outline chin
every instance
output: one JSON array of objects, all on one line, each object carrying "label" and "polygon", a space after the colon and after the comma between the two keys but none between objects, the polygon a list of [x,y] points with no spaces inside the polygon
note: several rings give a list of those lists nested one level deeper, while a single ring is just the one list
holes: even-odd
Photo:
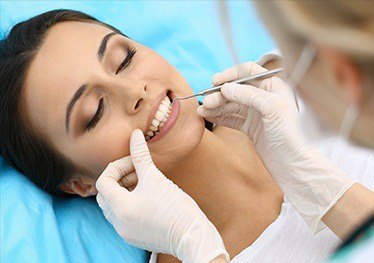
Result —
[{"label": "chin", "polygon": [[179,111],[172,127],[159,139],[155,141],[148,141],[148,146],[155,164],[162,172],[167,173],[181,165],[188,156],[193,153],[196,148],[199,144],[203,136],[205,127],[204,119],[197,114],[196,109],[198,107],[198,103],[196,99],[190,99],[192,100],[178,101],[179,105],[175,106]]}]

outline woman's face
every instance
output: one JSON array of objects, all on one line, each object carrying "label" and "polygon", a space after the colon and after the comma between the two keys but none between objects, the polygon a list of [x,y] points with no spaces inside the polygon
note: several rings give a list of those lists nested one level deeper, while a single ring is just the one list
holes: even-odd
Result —
[{"label": "woman's face", "polygon": [[[177,96],[183,96],[193,93],[188,84],[175,68],[154,51],[134,41],[114,33],[111,29],[98,24],[78,22],[63,22],[52,27],[29,69],[25,84],[24,95],[24,104],[27,115],[34,128],[52,144],[57,150],[74,164],[78,172],[94,181],[111,161],[129,155],[129,143],[131,132],[139,127],[146,134],[161,99],[165,97],[167,90]],[[204,121],[196,114],[197,100],[187,100],[180,104],[179,113],[173,126],[158,140],[150,141],[148,145],[156,165],[165,172],[174,168],[199,144],[204,131]],[[136,51],[130,59],[132,52]]]}]

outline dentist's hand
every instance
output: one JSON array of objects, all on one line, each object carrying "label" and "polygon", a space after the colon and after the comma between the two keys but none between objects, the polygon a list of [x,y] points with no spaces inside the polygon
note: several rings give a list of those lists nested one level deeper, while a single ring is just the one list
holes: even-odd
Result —
[{"label": "dentist's hand", "polygon": [[[194,200],[163,175],[154,164],[150,155],[143,133],[139,130],[135,130],[132,134],[130,144],[131,156],[125,157],[109,164],[96,183],[98,191],[97,200],[104,213],[105,217],[110,221],[118,233],[129,243],[144,249],[160,253],[172,254],[184,262],[208,262],[223,255],[228,263],[229,258],[221,238],[217,230],[200,209]],[[138,178],[138,183],[133,191],[128,191],[117,183],[123,176],[134,172],[134,167]]]},{"label": "dentist's hand", "polygon": [[[253,85],[239,84],[224,84],[220,93],[216,93],[206,96],[202,105],[198,109],[198,113],[208,121],[242,131],[249,136],[259,156],[275,181],[280,187],[288,199],[312,229],[316,232],[325,226],[320,220],[354,183],[347,175],[316,150],[305,142],[299,128],[299,114],[291,88],[279,78],[274,76],[257,82]],[[244,76],[258,74],[267,70],[252,61],[229,69],[215,75],[212,82],[215,86]]]},{"label": "dentist's hand", "polygon": [[[267,143],[260,140],[264,133],[276,133],[277,137],[272,135],[272,142],[280,140],[287,135],[297,133],[297,120],[299,115],[292,89],[278,77],[274,76],[263,80],[257,81],[255,86],[243,84],[224,84],[220,92],[215,93],[208,95],[204,98],[203,105],[198,108],[198,113],[207,120],[216,124],[239,130],[248,135],[255,145],[258,151],[265,147]],[[214,86],[236,79],[250,75],[255,75],[268,70],[253,62],[249,62],[230,68],[214,75],[212,81]]]}]

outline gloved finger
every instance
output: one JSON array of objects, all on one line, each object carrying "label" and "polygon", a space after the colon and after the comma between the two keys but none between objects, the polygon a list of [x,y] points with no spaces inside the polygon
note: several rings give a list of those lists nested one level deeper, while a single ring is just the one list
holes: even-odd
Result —
[{"label": "gloved finger", "polygon": [[208,108],[215,108],[223,105],[226,103],[226,99],[224,98],[220,92],[216,92],[208,95],[204,97],[203,103],[204,107]]},{"label": "gloved finger", "polygon": [[109,174],[106,176],[109,176],[118,181],[120,180],[122,176],[130,173],[134,171],[134,167],[132,163],[131,156],[127,156],[109,163],[105,171],[105,172]]},{"label": "gloved finger", "polygon": [[261,89],[272,92],[278,92],[276,93],[281,94],[285,97],[289,98],[290,101],[294,100],[294,105],[299,109],[297,96],[296,95],[291,87],[281,79],[277,77],[274,76],[269,78],[262,80],[259,86]]},{"label": "gloved finger", "polygon": [[118,194],[114,194],[110,196],[107,196],[103,195],[99,192],[96,197],[97,202],[99,206],[102,210],[105,217],[110,223],[114,225],[116,221],[113,221],[113,217],[117,208],[121,206],[126,206],[125,202],[130,199],[130,195],[128,200],[124,198],[126,194],[124,193],[128,193],[126,189],[126,192],[121,192],[119,195],[117,191],[116,193]]},{"label": "gloved finger", "polygon": [[102,209],[105,216],[109,221],[109,217],[113,207],[119,206],[119,202],[123,206],[125,202],[131,198],[128,190],[122,187],[118,188],[111,188],[110,191],[102,192],[98,192],[97,196],[96,194],[96,199],[99,206]]},{"label": "gloved finger", "polygon": [[214,86],[220,85],[227,82],[231,81],[248,76],[258,74],[263,72],[267,70],[254,62],[247,62],[227,69],[220,73],[216,73],[213,77],[212,80]]},{"label": "gloved finger", "polygon": [[132,187],[128,187],[127,190],[131,192],[132,191],[134,190],[136,186],[130,186]]},{"label": "gloved finger", "polygon": [[135,188],[138,182],[138,178],[136,173],[134,172],[133,172],[124,176],[119,180],[119,184],[123,187],[130,191],[131,188]]},{"label": "gloved finger", "polygon": [[239,103],[246,106],[250,108],[259,111],[264,117],[268,113],[267,111],[274,109],[274,106],[269,103],[269,100],[273,94],[264,90],[258,88],[250,85],[228,83],[223,85],[221,89],[222,94],[227,100]]},{"label": "gloved finger", "polygon": [[220,122],[221,123],[220,125],[234,129],[239,130],[245,122],[246,118],[239,115],[235,115],[236,114],[232,115],[227,115],[222,118]]},{"label": "gloved finger", "polygon": [[248,107],[245,106],[239,103],[231,101],[229,101],[224,105],[220,107],[211,109],[207,109],[204,105],[202,105],[197,108],[197,112],[200,116],[205,117],[222,115],[229,114],[235,114],[240,115],[244,117],[247,115],[248,111]]},{"label": "gloved finger", "polygon": [[[115,208],[121,205],[124,205],[124,202],[131,200],[128,194],[135,188],[137,181],[137,176],[135,172],[131,172],[121,177],[117,183],[116,177],[104,177],[98,179],[103,180],[102,178],[104,178],[104,182],[102,181],[96,183],[97,188],[104,184],[105,188],[101,187],[97,194],[96,199],[98,204],[103,211],[106,218],[112,223],[111,218],[111,214]],[[129,160],[131,164],[131,159],[129,155],[127,157],[120,159],[115,162],[113,162],[111,167],[115,167],[113,163],[122,167],[123,164],[128,164]],[[133,170],[133,166],[131,165],[131,166]]]},{"label": "gloved finger", "polygon": [[130,149],[132,161],[138,176],[138,182],[141,183],[149,170],[150,167],[154,166],[154,164],[151,156],[146,142],[143,134],[141,130],[137,129],[132,132],[130,142]]},{"label": "gloved finger", "polygon": [[110,163],[102,173],[96,182],[96,186],[97,190],[105,196],[107,192],[108,193],[114,190],[121,190],[125,189],[121,187],[118,182],[124,175],[131,173],[134,169],[131,160],[130,156],[125,156],[127,157],[122,158]]},{"label": "gloved finger", "polygon": [[100,192],[96,195],[97,204],[98,203],[99,206],[103,211],[106,218],[107,214],[106,214],[108,210],[108,205],[107,203],[112,199],[110,198],[106,198],[106,199],[102,196]]},{"label": "gloved finger", "polygon": [[[267,69],[261,66],[254,62],[247,62],[231,68],[226,70],[221,73],[214,74],[214,78],[215,85],[221,85],[228,82],[244,77],[255,75],[268,71]],[[265,90],[273,92],[278,89],[287,86],[285,85],[272,85],[272,81],[283,81],[279,78],[275,76],[257,80],[251,81],[251,85],[258,87]]]},{"label": "gloved finger", "polygon": [[211,117],[220,115],[235,114],[240,115],[244,117],[246,116],[248,112],[248,108],[247,107],[235,102],[230,101],[223,105],[223,106],[211,109],[206,109],[204,105],[200,106],[197,108],[197,112],[200,116],[205,117]]}]

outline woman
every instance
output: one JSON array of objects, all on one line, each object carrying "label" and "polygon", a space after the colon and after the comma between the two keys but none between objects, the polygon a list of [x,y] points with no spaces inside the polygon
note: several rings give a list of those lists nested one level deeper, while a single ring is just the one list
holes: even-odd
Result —
[{"label": "woman", "polygon": [[[282,1],[260,1],[258,7],[268,26],[278,42],[282,52],[286,59],[285,66],[291,77],[290,83],[297,87],[303,97],[335,129],[340,128],[342,134],[358,144],[371,148],[374,144],[373,131],[373,81],[372,77],[373,65],[373,1]],[[225,85],[221,90],[221,94],[211,96],[204,101],[204,106],[199,109],[199,113],[214,122],[221,123],[244,132],[253,140],[256,149],[272,176],[312,229],[318,232],[325,224],[341,237],[345,238],[367,218],[372,219],[374,199],[373,192],[364,187],[349,180],[340,169],[331,164],[327,159],[306,144],[299,130],[297,116],[292,99],[287,94],[287,86],[276,78],[272,78],[254,85]],[[104,193],[104,197],[101,201],[104,213],[122,212],[123,216],[107,216],[119,230],[122,222],[128,222],[124,208],[111,202],[112,195]],[[230,69],[215,77],[215,85],[240,77],[241,67]],[[254,65],[244,68],[254,74],[264,70]],[[146,222],[150,221],[145,213],[129,219],[133,221],[141,219]],[[130,199],[130,195],[117,191],[116,197],[120,197],[124,200]],[[152,229],[168,229],[161,222]],[[141,245],[147,236],[144,235],[134,243]],[[99,193],[108,191],[110,187],[99,187]],[[108,177],[104,172],[103,181],[109,182]],[[153,247],[159,248],[161,244],[153,243]],[[132,235],[123,231],[125,238]],[[177,254],[175,250],[169,249],[170,253]],[[372,255],[373,249],[365,250]],[[199,244],[204,242],[202,237]],[[138,169],[137,173],[144,172]]]},{"label": "woman", "polygon": [[[275,221],[281,210],[283,195],[271,178],[259,159],[247,137],[242,133],[223,127],[217,127],[212,131],[205,129],[204,120],[196,114],[197,100],[191,100],[174,104],[169,115],[167,110],[171,97],[191,94],[192,90],[184,79],[167,61],[150,49],[126,37],[119,31],[82,13],[68,10],[57,10],[42,14],[15,26],[1,45],[1,145],[1,154],[17,168],[42,188],[52,193],[64,192],[84,196],[96,195],[95,181],[111,161],[130,155],[129,148],[130,134],[135,129],[140,129],[147,137],[149,148],[157,166],[165,175],[193,198],[217,228],[232,258],[252,244],[271,223]],[[137,175],[131,174],[122,179],[121,184],[130,190],[134,189],[137,183]],[[159,262],[168,261],[170,256],[159,256]]]},{"label": "woman", "polygon": [[[174,105],[169,115],[162,111],[160,103],[169,106],[168,97],[188,95],[192,92],[185,81],[173,67],[151,50],[121,35],[119,31],[81,14],[67,11],[58,11],[45,14],[17,27],[21,33],[34,27],[45,29],[32,39],[26,39],[23,43],[29,44],[27,52],[10,40],[17,39],[16,29],[3,47],[4,55],[1,80],[5,87],[12,88],[11,92],[18,92],[21,103],[10,102],[2,108],[7,109],[3,114],[19,113],[20,119],[2,118],[2,122],[8,122],[1,127],[23,127],[16,130],[3,130],[4,145],[2,154],[37,183],[48,191],[55,192],[59,189],[69,193],[87,196],[96,194],[95,182],[107,165],[120,157],[129,155],[130,132],[139,127],[147,137],[149,147],[157,167],[195,200],[219,231],[232,258],[250,245],[279,215],[283,197],[256,155],[250,142],[244,134],[219,126],[212,132],[205,129],[203,119],[196,115],[197,102],[193,100]],[[12,69],[12,57],[24,71],[24,81],[17,75],[15,79],[7,78]],[[121,183],[131,191],[135,188],[137,181],[135,173],[123,178]],[[163,118],[167,118],[164,125],[170,129],[159,129]],[[161,256],[157,259],[161,262],[170,260],[169,256]],[[20,56],[12,56],[10,47],[21,48],[13,51]],[[5,92],[3,98],[18,98]],[[164,114],[160,117],[156,116],[158,108]],[[157,129],[161,133],[151,139]],[[12,141],[13,133],[20,137]],[[49,166],[44,166],[47,155]],[[47,18],[48,23],[41,22]],[[320,253],[317,258],[324,257]]]}]

